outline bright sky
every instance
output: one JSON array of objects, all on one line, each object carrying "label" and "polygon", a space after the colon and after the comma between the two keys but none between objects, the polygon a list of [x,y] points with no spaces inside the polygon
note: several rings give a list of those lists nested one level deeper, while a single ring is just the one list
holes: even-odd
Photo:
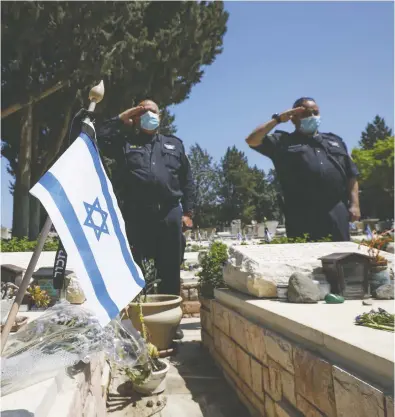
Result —
[{"label": "bright sky", "polygon": [[[218,160],[224,155],[227,147],[235,145],[246,153],[250,162],[266,170],[271,167],[270,160],[252,151],[245,145],[244,139],[256,126],[270,119],[272,114],[290,108],[295,100],[302,96],[310,96],[316,99],[321,108],[322,118],[321,130],[335,133],[344,139],[350,150],[357,145],[361,132],[377,113],[384,118],[390,127],[394,128],[394,4],[390,2],[335,2],[271,2],[227,2],[226,7],[230,14],[227,32],[224,39],[224,51],[207,70],[202,82],[193,88],[190,99],[175,107],[177,133],[187,147],[197,142]],[[12,199],[8,191],[9,177],[6,173],[5,162],[2,157],[1,224],[10,227],[12,222]],[[292,126],[287,124],[281,128],[291,130]]]}]

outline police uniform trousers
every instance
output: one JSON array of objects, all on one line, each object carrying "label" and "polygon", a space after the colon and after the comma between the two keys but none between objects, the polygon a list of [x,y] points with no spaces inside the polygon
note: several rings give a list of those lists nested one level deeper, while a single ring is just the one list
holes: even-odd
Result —
[{"label": "police uniform trousers", "polygon": [[139,206],[129,207],[125,210],[126,228],[128,237],[135,260],[141,268],[143,259],[153,259],[157,270],[157,278],[161,281],[158,284],[158,293],[163,294],[180,295],[180,266],[183,256],[182,225],[182,210],[180,206],[165,206],[155,205],[153,206]]}]

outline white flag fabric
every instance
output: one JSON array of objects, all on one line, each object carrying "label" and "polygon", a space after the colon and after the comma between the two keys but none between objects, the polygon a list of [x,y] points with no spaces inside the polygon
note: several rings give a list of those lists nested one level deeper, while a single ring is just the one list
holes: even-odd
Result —
[{"label": "white flag fabric", "polygon": [[[87,299],[86,307],[93,311],[103,326],[116,317],[125,306],[134,299],[145,285],[143,274],[133,259],[126,235],[125,224],[114,193],[112,185],[106,174],[95,145],[86,133],[81,133],[68,149],[30,191],[44,206],[53,223],[71,262]],[[95,136],[94,126],[89,122],[89,128],[82,129]]]}]

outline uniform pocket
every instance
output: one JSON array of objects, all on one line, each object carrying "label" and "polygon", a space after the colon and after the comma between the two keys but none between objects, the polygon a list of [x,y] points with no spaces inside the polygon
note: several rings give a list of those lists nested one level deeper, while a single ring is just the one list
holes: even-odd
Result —
[{"label": "uniform pocket", "polygon": [[293,146],[289,146],[286,150],[286,155],[289,163],[294,166],[298,166],[303,165],[307,162],[308,162],[308,154],[309,148],[305,145],[295,145]]},{"label": "uniform pocket", "polygon": [[163,155],[165,166],[169,168],[174,171],[176,171],[180,168],[181,164],[181,161],[180,154],[177,150],[173,150],[163,149],[162,153]]},{"label": "uniform pocket", "polygon": [[144,166],[144,149],[130,148],[126,153],[126,161],[128,168],[133,169],[135,169],[140,168]]}]

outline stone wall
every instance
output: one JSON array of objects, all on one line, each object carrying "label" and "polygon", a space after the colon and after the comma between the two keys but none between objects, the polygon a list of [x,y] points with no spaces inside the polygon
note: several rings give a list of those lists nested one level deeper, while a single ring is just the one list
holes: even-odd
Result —
[{"label": "stone wall", "polygon": [[181,296],[183,300],[181,305],[183,312],[183,317],[199,317],[200,309],[200,304],[198,294],[198,282],[188,282],[186,283],[182,283],[181,288]]},{"label": "stone wall", "polygon": [[224,373],[225,377],[235,390],[243,403],[248,407],[252,416],[286,417],[394,417],[393,396],[376,386],[372,385],[292,341],[243,317],[243,316],[214,300],[202,300],[201,310],[202,342]]}]

